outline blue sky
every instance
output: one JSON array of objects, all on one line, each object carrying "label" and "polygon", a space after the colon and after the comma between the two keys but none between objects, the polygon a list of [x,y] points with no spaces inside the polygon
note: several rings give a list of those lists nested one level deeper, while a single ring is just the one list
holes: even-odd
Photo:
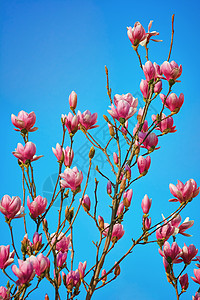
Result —
[{"label": "blue sky", "polygon": [[[105,125],[102,115],[106,113],[109,103],[106,92],[106,82],[104,66],[109,67],[110,81],[113,94],[133,93],[141,98],[139,87],[140,80],[145,77],[139,67],[137,59],[126,33],[126,26],[132,26],[139,20],[146,29],[150,20],[154,20],[152,29],[160,32],[161,43],[151,43],[150,59],[160,64],[167,59],[171,34],[171,15],[175,13],[175,39],[171,58],[184,67],[180,83],[173,88],[177,94],[184,93],[185,101],[180,113],[174,117],[178,132],[163,137],[159,142],[160,149],[152,154],[152,165],[148,175],[132,187],[134,191],[132,207],[124,224],[126,234],[106,262],[108,266],[127,250],[132,241],[140,232],[142,215],[140,204],[143,197],[146,193],[153,199],[152,210],[152,218],[156,223],[161,217],[161,213],[167,216],[178,204],[168,203],[170,194],[168,186],[170,182],[175,184],[178,178],[184,182],[193,177],[200,185],[199,176],[199,111],[200,107],[198,63],[199,59],[199,2],[193,1],[170,1],[166,3],[159,1],[150,2],[146,1],[137,2],[125,0],[121,1],[45,1],[11,1],[1,1],[0,33],[1,43],[0,70],[1,128],[1,197],[5,194],[22,196],[20,170],[15,159],[11,153],[21,140],[20,135],[14,132],[10,117],[11,113],[17,114],[20,110],[35,111],[39,130],[31,135],[31,140],[37,145],[37,154],[43,154],[44,158],[34,163],[38,193],[41,194],[50,189],[50,182],[58,168],[51,147],[61,140],[61,132],[60,117],[62,113],[69,113],[68,96],[73,89],[78,93],[78,108],[82,111],[88,109],[92,112],[98,112],[98,125]],[[166,280],[161,258],[155,245],[138,246],[121,266],[122,272],[116,282],[98,291],[93,299],[138,299],[175,299],[174,291]],[[80,225],[76,231],[77,256],[75,262],[87,260],[91,266],[94,253],[94,247],[90,240],[97,238],[97,233],[83,211],[79,219]],[[192,238],[178,239],[181,248],[185,240],[187,245],[193,243],[199,248],[200,242],[199,196],[198,196],[182,214],[183,219],[188,216],[196,222],[190,231]],[[105,181],[101,183],[99,213],[109,218],[108,206],[110,200],[105,193]],[[82,135],[78,133],[75,145],[78,154],[75,160],[81,169],[85,166],[80,150],[87,146]],[[8,229],[4,223],[4,217],[0,216],[2,232],[0,244],[10,243]],[[190,299],[197,289],[197,285],[191,281],[188,293],[182,296],[183,300]],[[18,241],[24,237],[20,221],[14,220],[17,225],[15,234]],[[50,215],[50,221],[53,231],[53,221],[58,208],[54,206]],[[105,132],[95,128],[93,133],[103,140]],[[101,156],[96,159],[96,163],[108,170]],[[42,292],[35,292],[32,299],[45,294],[46,287],[44,283]],[[93,198],[94,185],[92,181],[88,193]],[[159,109],[160,105],[158,100],[153,110]],[[6,283],[0,273],[1,286]],[[30,231],[30,237],[36,228],[32,227]],[[54,296],[49,292],[50,300]],[[189,275],[193,276],[191,267]]]}]

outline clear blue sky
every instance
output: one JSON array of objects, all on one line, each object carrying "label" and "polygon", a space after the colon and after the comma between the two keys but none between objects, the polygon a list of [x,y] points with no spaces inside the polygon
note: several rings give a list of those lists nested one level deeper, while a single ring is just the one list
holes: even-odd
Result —
[{"label": "clear blue sky", "polygon": [[[184,182],[193,177],[200,185],[199,174],[199,150],[200,146],[199,129],[199,111],[200,107],[199,84],[199,1],[193,1],[121,1],[71,1],[67,0],[47,1],[43,0],[0,1],[0,28],[1,50],[0,63],[1,135],[2,145],[0,150],[1,166],[1,197],[5,194],[22,196],[21,183],[21,174],[16,160],[11,153],[21,140],[20,135],[14,132],[10,117],[11,113],[17,114],[20,110],[35,111],[39,130],[31,135],[32,140],[37,146],[37,155],[43,154],[44,158],[34,163],[38,188],[38,193],[47,192],[51,189],[49,181],[57,171],[56,160],[51,150],[61,139],[60,115],[68,112],[68,96],[73,89],[78,93],[78,108],[82,111],[87,109],[98,113],[98,124],[105,125],[102,115],[106,113],[109,104],[106,93],[106,84],[104,66],[108,66],[113,94],[131,93],[139,96],[139,82],[144,76],[139,67],[137,59],[126,33],[126,26],[133,26],[136,21],[140,21],[146,29],[150,20],[154,20],[152,29],[160,32],[161,44],[151,42],[150,59],[160,64],[167,59],[171,33],[171,16],[175,12],[175,39],[171,58],[183,66],[183,73],[181,77],[181,83],[176,85],[175,90],[177,94],[184,93],[185,101],[180,113],[175,117],[176,133],[165,136],[159,142],[161,149],[152,154],[152,165],[148,176],[133,186],[134,193],[132,207],[124,224],[126,234],[106,262],[109,267],[131,245],[131,238],[136,238],[140,232],[142,212],[140,206],[141,200],[146,193],[153,199],[152,210],[152,218],[156,223],[161,217],[161,213],[167,216],[178,205],[167,201],[170,197],[169,182],[176,183],[178,178]],[[163,300],[176,299],[173,289],[166,280],[161,258],[156,244],[143,247],[139,245],[121,266],[121,274],[116,282],[96,292],[94,299],[99,300],[103,297],[108,300],[135,299]],[[96,232],[88,221],[86,215],[82,212],[76,234],[76,253],[80,252],[75,261],[77,267],[79,261],[87,260],[91,266],[94,253],[94,247],[90,240],[98,238]],[[192,238],[178,239],[181,248],[185,240],[187,245],[193,243],[200,248],[199,196],[190,205],[182,214],[183,221],[187,215],[196,222],[191,230]],[[104,180],[99,195],[100,199],[99,214],[109,217],[106,209],[110,204],[105,192]],[[75,159],[80,168],[84,168],[84,163],[79,151],[86,143],[80,133],[74,147],[80,154]],[[10,243],[8,229],[1,214],[1,235],[0,244]],[[198,287],[191,279],[189,290],[181,299],[191,299]],[[43,299],[48,286],[43,283],[43,291],[34,293],[31,299]],[[12,223],[20,223],[15,234],[17,240],[21,240],[23,236],[21,220]],[[58,208],[54,206],[50,219],[52,224]],[[0,285],[7,284],[0,272]],[[87,193],[93,197],[93,182]],[[101,167],[102,161],[100,156],[97,162]],[[103,130],[98,135],[103,140]],[[35,228],[30,229],[30,239]],[[54,296],[49,292],[50,300]],[[190,267],[189,276],[193,275]]]}]

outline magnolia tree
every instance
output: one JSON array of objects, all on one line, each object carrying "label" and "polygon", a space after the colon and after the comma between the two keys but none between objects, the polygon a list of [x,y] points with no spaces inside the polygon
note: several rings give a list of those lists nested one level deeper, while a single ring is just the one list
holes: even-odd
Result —
[{"label": "magnolia tree", "polygon": [[[180,299],[182,294],[187,291],[190,276],[197,284],[197,291],[191,299],[200,299],[200,256],[197,256],[198,249],[192,244],[187,243],[181,248],[177,242],[179,235],[190,236],[186,231],[195,223],[187,218],[183,223],[180,212],[199,194],[199,189],[194,179],[189,179],[185,184],[178,180],[177,185],[170,183],[169,188],[173,198],[168,201],[177,202],[176,210],[156,224],[151,220],[150,211],[152,201],[146,193],[141,201],[143,216],[139,226],[143,225],[140,235],[133,238],[131,247],[121,256],[114,259],[112,265],[106,262],[107,255],[112,256],[112,249],[120,246],[126,233],[126,216],[131,210],[134,183],[150,173],[152,160],[151,153],[158,150],[159,138],[176,131],[173,118],[176,114],[180,114],[180,110],[184,100],[184,94],[176,95],[173,91],[174,84],[179,85],[182,69],[175,61],[170,61],[171,52],[173,43],[173,15],[172,20],[172,33],[170,49],[168,58],[160,65],[150,62],[148,54],[151,41],[160,42],[154,39],[159,33],[151,30],[152,20],[149,24],[147,33],[139,21],[132,27],[127,28],[128,37],[139,60],[139,64],[144,74],[140,87],[144,102],[144,107],[138,107],[138,99],[134,98],[130,93],[112,96],[109,84],[108,71],[106,66],[107,90],[110,103],[110,107],[104,117],[110,135],[109,139],[102,142],[97,141],[93,134],[97,126],[97,113],[92,113],[88,110],[83,112],[77,111],[77,94],[73,91],[69,97],[69,105],[71,112],[62,115],[61,120],[63,137],[52,150],[58,163],[59,169],[52,197],[48,200],[37,193],[34,172],[34,167],[42,156],[36,156],[36,145],[31,141],[31,137],[38,128],[34,127],[36,120],[35,112],[28,113],[21,110],[16,117],[13,113],[11,119],[16,131],[23,139],[22,143],[18,143],[16,150],[12,153],[16,158],[22,173],[22,195],[16,196],[4,195],[0,202],[0,212],[4,215],[10,234],[10,245],[0,246],[0,268],[8,279],[7,286],[0,286],[0,299],[33,299],[35,290],[40,288],[40,283],[44,281],[55,289],[55,299],[61,299],[61,288],[66,290],[63,299],[91,299],[96,291],[117,279],[120,274],[120,264],[136,246],[151,243],[157,243],[159,247],[159,254],[163,263],[168,282],[174,289],[175,298]],[[96,251],[91,265],[87,264],[87,257],[74,251],[74,229],[79,226],[78,219],[79,213],[83,208],[85,212],[85,226],[90,218],[99,236],[98,242],[93,241]],[[109,172],[95,165],[96,174],[107,186],[107,193],[111,199],[106,205],[111,217],[105,218],[99,207],[99,182],[95,177],[90,178],[92,165],[95,161],[94,157],[98,150],[102,152],[109,167]],[[85,163],[89,162],[86,177],[73,163],[73,159],[76,154],[73,149],[77,131],[82,131],[83,139],[87,139],[91,144]],[[59,211],[54,217],[53,231],[49,230],[48,221],[49,211],[59,198]],[[23,222],[24,232],[18,232],[22,240],[19,246],[15,241],[15,222]],[[146,121],[152,102],[158,106],[159,113],[151,116],[151,124]],[[137,124],[133,129],[127,122],[137,113]],[[187,274],[187,267],[196,260],[196,266],[193,274]],[[88,186],[91,182],[95,186],[93,194],[88,195]],[[146,51],[146,58],[140,57],[140,47],[144,47]],[[36,229],[32,237],[29,232],[34,225]],[[75,265],[75,254],[78,255],[79,264]],[[46,300],[51,296],[46,289]],[[122,141],[126,146],[126,150],[122,149]],[[116,144],[117,152],[112,151]]]}]

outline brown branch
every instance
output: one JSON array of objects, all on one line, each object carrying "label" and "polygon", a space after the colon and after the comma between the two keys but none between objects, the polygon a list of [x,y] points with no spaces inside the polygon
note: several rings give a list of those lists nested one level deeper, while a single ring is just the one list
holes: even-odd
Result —
[{"label": "brown branch", "polygon": [[171,54],[173,44],[174,32],[174,20],[175,14],[173,14],[172,17],[172,28],[171,41],[169,53],[167,61],[169,61]]}]

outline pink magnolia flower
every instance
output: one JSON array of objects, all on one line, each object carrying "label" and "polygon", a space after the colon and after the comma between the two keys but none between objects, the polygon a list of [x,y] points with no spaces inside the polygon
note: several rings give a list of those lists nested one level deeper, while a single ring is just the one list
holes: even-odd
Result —
[{"label": "pink magnolia flower", "polygon": [[133,97],[129,92],[128,94],[124,95],[125,94],[121,95],[116,94],[114,97],[114,102],[116,107],[116,109],[112,103],[111,108],[111,110],[107,110],[110,115],[114,118],[121,122],[121,123],[125,123],[125,121],[134,115],[137,109],[138,101],[138,99]]},{"label": "pink magnolia flower", "polygon": [[74,153],[73,149],[68,146],[67,146],[65,150],[63,151],[64,153],[64,163],[66,167],[70,167],[72,163],[74,157]]},{"label": "pink magnolia flower", "polygon": [[153,21],[151,20],[148,26],[148,31],[145,36],[145,37],[140,43],[141,46],[145,46],[149,43],[150,39],[155,42],[161,42],[162,40],[151,39],[152,35],[153,36],[159,35],[159,33],[155,31],[150,32],[150,31]]},{"label": "pink magnolia flower", "polygon": [[[193,281],[199,284],[200,284],[200,269],[194,269],[194,273],[195,277],[191,277]],[[198,297],[197,299],[199,299]],[[196,298],[196,295],[195,296]]]},{"label": "pink magnolia flower", "polygon": [[171,225],[175,227],[175,230],[173,235],[175,235],[179,233],[185,236],[192,236],[189,234],[185,233],[186,230],[193,226],[194,222],[193,220],[189,221],[189,217],[188,216],[180,226],[180,224],[182,219],[179,213],[177,216],[170,221]]},{"label": "pink magnolia flower", "polygon": [[12,270],[13,272],[18,278],[17,284],[20,285],[27,283],[32,280],[35,274],[33,265],[29,258],[24,261],[18,259],[19,267],[18,269],[16,265],[14,265],[12,266]]},{"label": "pink magnolia flower", "polygon": [[185,264],[190,264],[191,262],[198,252],[198,248],[197,250],[196,248],[193,244],[189,245],[189,246],[188,248],[184,242],[184,247],[182,248],[182,252],[181,257]]},{"label": "pink magnolia flower", "polygon": [[176,242],[173,242],[171,248],[170,245],[166,240],[163,247],[163,250],[160,249],[158,250],[161,256],[165,258],[169,264],[176,263],[181,263],[182,260],[179,259],[181,255],[182,254],[181,249]]},{"label": "pink magnolia flower", "polygon": [[4,214],[6,218],[10,219],[23,217],[24,216],[23,211],[24,213],[24,207],[21,206],[21,199],[17,196],[13,196],[11,200],[11,197],[8,195],[4,195],[0,202],[0,211]]},{"label": "pink magnolia flower", "polygon": [[140,23],[141,22],[137,22],[135,23],[133,28],[131,27],[127,27],[127,33],[130,40],[133,46],[136,47],[140,44],[139,43],[145,39],[146,33],[143,27]]},{"label": "pink magnolia flower", "polygon": [[67,258],[67,252],[59,252],[57,255],[56,262],[57,260],[57,265],[58,267],[62,267],[65,263]]},{"label": "pink magnolia flower", "polygon": [[75,109],[77,105],[77,94],[73,91],[72,91],[69,97],[69,102],[70,108]]},{"label": "pink magnolia flower", "polygon": [[151,218],[146,217],[144,221],[144,228],[147,230],[149,230],[151,226]]},{"label": "pink magnolia flower", "polygon": [[78,269],[75,271],[70,271],[67,275],[67,277],[63,271],[62,274],[64,284],[66,287],[69,293],[70,292],[71,292],[73,288],[74,287],[79,283],[80,279],[79,271]]},{"label": "pink magnolia flower", "polygon": [[32,255],[29,257],[31,258],[29,258],[32,264],[36,274],[39,276],[41,276],[44,272],[49,270],[50,266],[50,261],[48,257],[45,257],[41,252],[37,257]]},{"label": "pink magnolia flower", "polygon": [[[114,225],[113,228],[111,239],[113,243],[117,242],[118,240],[122,238],[125,232],[123,228],[123,225],[118,223]],[[109,226],[111,226],[107,223],[104,223],[104,228],[105,228],[102,235],[107,236],[109,230]]]},{"label": "pink magnolia flower", "polygon": [[79,119],[77,115],[73,116],[71,112],[69,112],[67,117],[67,115],[62,115],[62,120],[65,125],[67,128],[69,133],[74,134],[76,133],[78,129]]},{"label": "pink magnolia flower", "polygon": [[143,64],[143,71],[147,81],[148,82],[155,78],[156,73],[153,63],[151,61],[147,61],[145,64],[144,66]]},{"label": "pink magnolia flower", "polygon": [[147,99],[149,98],[150,94],[150,90],[147,80],[143,80],[143,78],[140,83],[140,89],[142,93],[144,98]]},{"label": "pink magnolia flower", "polygon": [[173,126],[173,118],[171,117],[166,118],[166,116],[163,112],[162,115],[162,121],[158,123],[157,124],[156,115],[152,115],[152,119],[154,123],[155,122],[157,126],[155,129],[159,130],[163,133],[167,133],[170,132],[172,133],[177,131],[176,128],[176,126]]},{"label": "pink magnolia flower", "polygon": [[2,286],[0,288],[0,299],[3,300],[9,300],[10,298],[10,294],[9,290]]},{"label": "pink magnolia flower", "polygon": [[124,204],[125,203],[121,202],[118,207],[117,214],[118,218],[119,217],[123,214],[124,208]]},{"label": "pink magnolia flower", "polygon": [[114,152],[113,155],[113,160],[116,165],[118,165],[119,161],[119,159],[117,153]]},{"label": "pink magnolia flower", "polygon": [[121,130],[124,135],[127,135],[128,124],[128,120],[127,119],[123,126],[121,126]]},{"label": "pink magnolia flower", "polygon": [[91,202],[89,197],[86,193],[86,195],[84,195],[82,202],[80,198],[80,201],[85,211],[88,212],[89,211],[91,206]]},{"label": "pink magnolia flower", "polygon": [[[70,233],[66,238],[66,235],[63,235],[65,234],[61,232],[58,236],[57,240],[58,240],[56,244],[56,249],[57,251],[61,251],[62,253],[67,252],[68,252],[69,248],[71,245],[71,237]],[[54,244],[56,240],[56,237],[54,232],[52,235],[51,233],[51,239],[52,237],[51,244]]]},{"label": "pink magnolia flower", "polygon": [[13,130],[20,131],[24,129],[29,132],[32,132],[37,130],[38,128],[36,127],[32,128],[34,125],[36,121],[36,116],[34,112],[28,113],[22,110],[18,114],[18,116],[15,116],[13,113],[11,116],[11,120],[12,122],[15,127],[19,128],[20,129],[15,129]]},{"label": "pink magnolia flower", "polygon": [[189,284],[188,279],[188,274],[187,273],[181,276],[179,276],[179,280],[182,290],[185,291],[187,290]]},{"label": "pink magnolia flower", "polygon": [[148,195],[146,194],[143,199],[142,202],[141,207],[142,205],[142,209],[144,214],[148,214],[151,206],[152,200],[153,199],[149,199]]},{"label": "pink magnolia flower", "polygon": [[171,61],[170,63],[167,61],[165,61],[161,66],[161,71],[164,75],[165,76],[167,81],[169,81],[171,78],[173,81],[177,81],[175,80],[180,77],[182,73],[182,65],[178,66],[178,65],[175,61]]},{"label": "pink magnolia flower", "polygon": [[38,217],[40,215],[44,213],[47,205],[47,199],[40,196],[38,196],[34,199],[32,203],[30,201],[29,195],[27,198],[27,205],[29,209],[31,215],[34,219]]},{"label": "pink magnolia flower", "polygon": [[91,114],[92,113],[88,110],[86,110],[86,111],[82,113],[79,110],[77,114],[77,115],[79,119],[79,123],[87,130],[92,129],[98,127],[98,125],[94,125],[97,123],[97,113]]},{"label": "pink magnolia flower", "polygon": [[112,185],[110,181],[108,181],[107,184],[107,193],[110,195],[112,192]]},{"label": "pink magnolia flower", "polygon": [[180,109],[184,101],[184,95],[182,92],[178,98],[177,95],[175,93],[171,93],[167,98],[165,101],[166,96],[164,94],[160,94],[160,97],[163,104],[169,109],[170,109],[170,111],[174,113],[178,113],[178,112]]},{"label": "pink magnolia flower", "polygon": [[161,80],[157,82],[154,86],[154,92],[155,94],[159,94],[161,92],[162,88],[162,81]]},{"label": "pink magnolia flower", "polygon": [[147,156],[146,158],[142,156],[138,156],[140,157],[138,158],[137,163],[139,171],[140,174],[145,175],[147,173],[151,163],[151,159],[150,156]]},{"label": "pink magnolia flower", "polygon": [[162,226],[162,227],[158,225],[156,232],[156,236],[157,240],[165,240],[165,241],[169,239],[170,236],[172,236],[175,230],[175,227],[170,224],[170,221],[168,224],[167,221],[164,217],[163,215],[164,224],[166,225]]},{"label": "pink magnolia flower", "polygon": [[86,260],[84,263],[80,262],[79,261],[78,269],[81,281],[83,278],[84,278],[86,266],[87,264]]},{"label": "pink magnolia flower", "polygon": [[196,292],[195,296],[192,296],[192,300],[200,300],[200,293]]},{"label": "pink magnolia flower", "polygon": [[14,251],[10,253],[10,245],[5,246],[1,245],[3,246],[0,246],[0,269],[4,269],[10,265],[14,262],[14,259],[15,251]]},{"label": "pink magnolia flower", "polygon": [[37,232],[35,232],[33,236],[33,246],[34,250],[38,251],[39,250],[42,248],[42,234],[40,234]]},{"label": "pink magnolia flower", "polygon": [[37,160],[42,157],[42,155],[38,156],[35,155],[36,151],[36,147],[34,143],[30,142],[27,142],[24,147],[21,143],[18,143],[17,147],[14,152],[11,153],[23,163],[26,163],[26,161],[32,161],[30,162]]},{"label": "pink magnolia flower", "polygon": [[172,184],[169,185],[170,192],[171,192],[174,197],[177,197],[174,199],[175,198],[168,200],[171,202],[177,202],[179,201],[180,203],[185,202],[192,199],[192,198],[196,197],[199,193],[200,188],[197,188],[197,184],[196,183],[192,178],[185,183],[185,185],[180,181],[178,179],[178,183],[176,186]]},{"label": "pink magnolia flower", "polygon": [[61,172],[60,177],[64,179],[60,180],[61,186],[63,188],[70,188],[74,193],[79,187],[79,192],[81,191],[80,188],[81,182],[82,184],[83,176],[82,171],[78,171],[77,167],[73,167],[72,169],[69,168],[65,169],[64,173],[62,173]]},{"label": "pink magnolia flower", "polygon": [[156,149],[160,149],[156,147],[158,143],[158,139],[157,135],[153,132],[149,133],[151,134],[148,134],[148,136],[146,132],[139,132],[138,136],[139,138],[140,144],[141,142],[143,144],[142,148],[145,148],[151,152]]},{"label": "pink magnolia flower", "polygon": [[131,189],[129,189],[123,193],[123,202],[125,207],[128,208],[131,204],[132,196],[133,194],[133,190]]},{"label": "pink magnolia flower", "polygon": [[52,147],[52,150],[54,154],[58,160],[59,161],[63,161],[64,157],[63,149],[59,143],[56,144],[56,149]]}]

